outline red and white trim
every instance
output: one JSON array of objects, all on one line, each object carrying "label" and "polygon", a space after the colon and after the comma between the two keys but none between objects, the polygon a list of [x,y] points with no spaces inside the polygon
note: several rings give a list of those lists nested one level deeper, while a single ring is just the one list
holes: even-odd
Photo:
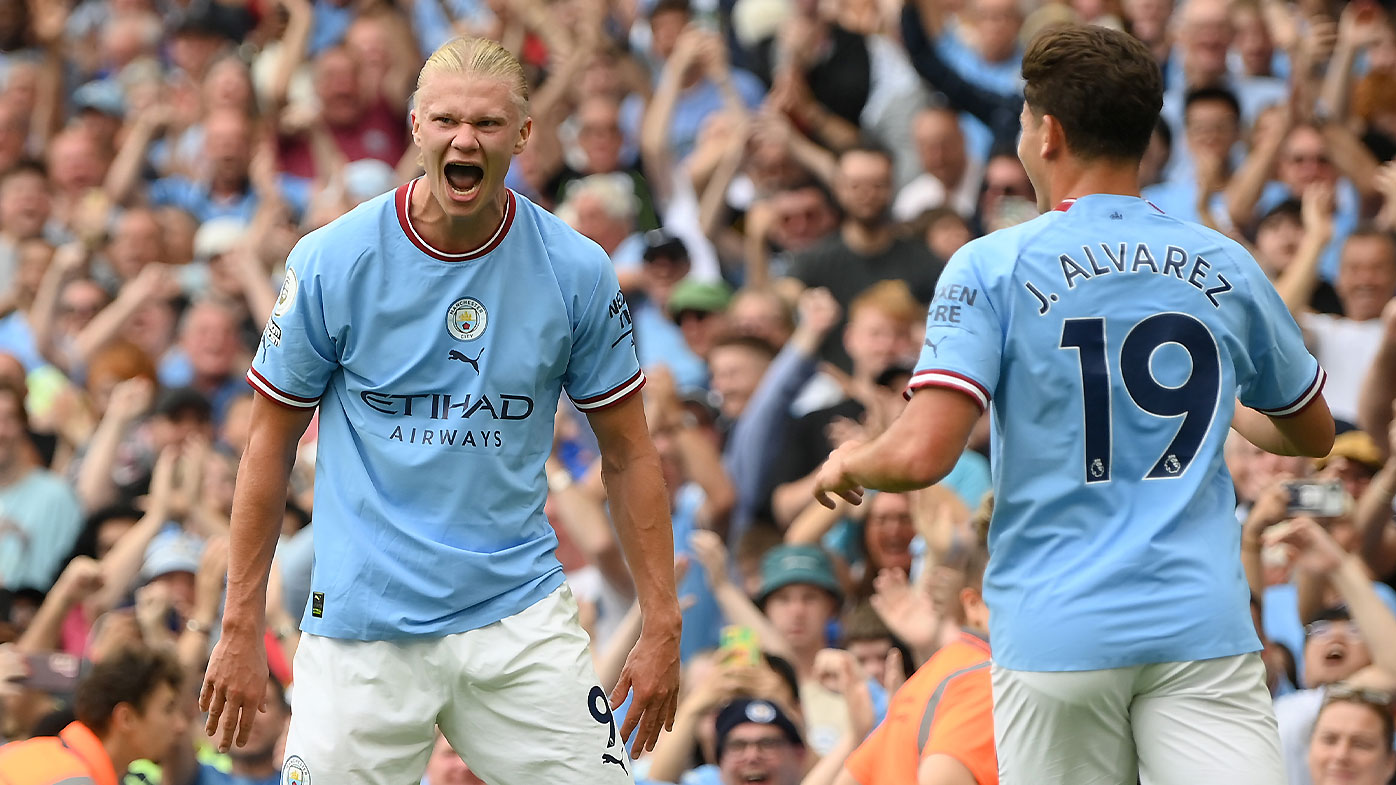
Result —
[{"label": "red and white trim", "polygon": [[423,179],[419,177],[399,187],[395,195],[396,210],[400,225],[405,235],[419,250],[435,259],[450,262],[460,262],[478,259],[497,248],[509,231],[516,212],[516,198],[512,190],[505,189],[507,196],[502,219],[498,228],[484,244],[473,250],[462,253],[448,253],[433,246],[415,229],[410,216],[410,206],[415,187]]},{"label": "red and white trim", "polygon": [[939,387],[956,390],[970,396],[976,403],[981,411],[987,410],[990,399],[989,391],[975,380],[961,374],[944,370],[926,370],[915,373],[908,383],[904,396],[909,399],[915,391],[924,387]]},{"label": "red and white trim", "polygon": [[609,391],[600,395],[580,399],[572,398],[573,402],[577,409],[584,411],[598,410],[619,403],[640,390],[646,381],[642,371],[638,371],[630,379]]},{"label": "red and white trim", "polygon": [[1298,414],[1314,401],[1320,394],[1326,382],[1326,371],[1319,367],[1312,382],[1299,397],[1289,405],[1273,409],[1256,409],[1261,413],[1271,417],[1290,417]]},{"label": "red and white trim", "polygon": [[292,409],[310,409],[316,407],[319,402],[319,398],[307,398],[290,394],[277,388],[253,368],[250,368],[246,376],[246,380],[255,390],[273,402]]}]

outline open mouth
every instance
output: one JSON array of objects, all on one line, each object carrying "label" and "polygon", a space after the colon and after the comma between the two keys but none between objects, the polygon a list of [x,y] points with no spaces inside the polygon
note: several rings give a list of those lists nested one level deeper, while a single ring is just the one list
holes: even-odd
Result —
[{"label": "open mouth", "polygon": [[445,178],[449,187],[457,196],[466,196],[476,191],[479,187],[483,179],[483,169],[475,164],[450,162],[445,165]]},{"label": "open mouth", "polygon": [[762,771],[760,772],[749,772],[743,775],[739,778],[742,783],[747,783],[751,784],[760,783],[768,783],[772,781],[769,772]]},{"label": "open mouth", "polygon": [[1324,653],[1324,661],[1332,663],[1340,663],[1345,659],[1346,653],[1345,647],[1341,646],[1330,646]]}]

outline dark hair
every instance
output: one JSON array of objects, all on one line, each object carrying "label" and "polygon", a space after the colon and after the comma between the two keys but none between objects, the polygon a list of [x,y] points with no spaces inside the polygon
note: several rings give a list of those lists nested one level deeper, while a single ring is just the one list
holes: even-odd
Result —
[{"label": "dark hair", "polygon": [[721,337],[715,342],[713,349],[728,347],[744,348],[759,354],[769,360],[774,358],[777,353],[776,349],[767,341],[759,337],[742,334],[728,334]]},{"label": "dark hair", "polygon": [[66,562],[78,556],[97,557],[98,534],[102,526],[110,521],[123,520],[139,521],[144,515],[142,511],[129,504],[113,504],[101,508],[91,513],[86,519]]},{"label": "dark hair", "polygon": [[841,163],[843,159],[852,154],[865,154],[879,156],[885,159],[890,165],[895,163],[895,159],[891,151],[886,147],[867,139],[861,139],[853,145],[844,149],[838,153],[838,159]]},{"label": "dark hair", "polygon": [[1160,115],[1155,125],[1154,134],[1160,136],[1165,148],[1171,152],[1173,141],[1173,132],[1167,120]]},{"label": "dark hair", "polygon": [[112,714],[119,704],[126,703],[143,713],[147,702],[160,685],[166,684],[177,691],[182,687],[183,669],[171,652],[139,647],[126,649],[95,665],[91,672],[78,684],[74,701],[74,712],[78,720],[99,736],[107,732]]},{"label": "dark hair", "polygon": [[780,656],[762,651],[762,657],[766,665],[772,669],[790,689],[797,706],[801,700],[798,675],[792,663]]},{"label": "dark hair", "polygon": [[970,222],[953,207],[943,205],[928,209],[908,222],[908,225],[915,234],[923,236],[934,226],[945,219],[953,219],[966,228],[970,228]]},{"label": "dark hair", "polygon": [[872,607],[868,600],[861,600],[844,613],[840,622],[841,634],[841,645],[845,647],[852,642],[892,639],[893,635]]},{"label": "dark hair", "polygon": [[1348,235],[1344,242],[1344,247],[1353,240],[1374,238],[1385,241],[1396,253],[1396,234],[1382,229],[1370,222],[1363,222],[1353,229]]},{"label": "dark hair", "polygon": [[41,161],[30,158],[23,158],[16,162],[0,176],[0,184],[7,181],[18,175],[27,174],[34,174],[45,180],[48,176],[47,169]]},{"label": "dark hair", "polygon": [[1226,103],[1239,122],[1241,115],[1241,109],[1239,101],[1234,92],[1222,87],[1211,86],[1197,88],[1188,92],[1184,100],[1184,117],[1195,103],[1208,101]]},{"label": "dark hair", "polygon": [[692,12],[691,3],[687,0],[657,0],[647,16],[651,19],[660,14],[668,12],[679,12],[690,16]]},{"label": "dark hair", "polygon": [[1258,222],[1256,228],[1257,232],[1275,223],[1290,223],[1302,226],[1302,202],[1296,198],[1291,198],[1280,202],[1268,211]]},{"label": "dark hair", "polygon": [[1161,71],[1146,45],[1124,32],[1091,25],[1070,24],[1050,27],[1033,38],[1022,60],[1021,73],[1025,82],[1024,99],[1035,118],[1051,114],[1062,126],[1070,152],[1083,159],[1140,160],[1147,149],[1161,108],[1163,91]]}]

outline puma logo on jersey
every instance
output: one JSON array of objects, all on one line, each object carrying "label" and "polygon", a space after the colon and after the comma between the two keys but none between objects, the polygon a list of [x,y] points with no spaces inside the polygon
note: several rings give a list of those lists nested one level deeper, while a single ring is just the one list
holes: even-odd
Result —
[{"label": "puma logo on jersey", "polygon": [[607,753],[603,753],[601,757],[603,765],[608,764],[614,764],[619,766],[624,771],[628,771],[627,767],[622,759]]},{"label": "puma logo on jersey", "polygon": [[928,339],[924,340],[924,345],[932,350],[934,356],[938,358],[938,344],[944,341],[944,336],[939,340],[934,342]]},{"label": "puma logo on jersey", "polygon": [[458,360],[472,367],[478,376],[479,372],[478,362],[483,353],[483,347],[474,359],[457,350],[453,349],[449,351],[448,359],[454,360]]}]

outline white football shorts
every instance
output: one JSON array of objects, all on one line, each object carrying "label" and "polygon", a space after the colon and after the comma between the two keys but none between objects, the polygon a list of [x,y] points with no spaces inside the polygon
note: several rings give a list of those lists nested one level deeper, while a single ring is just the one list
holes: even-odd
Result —
[{"label": "white football shorts", "polygon": [[1283,785],[1286,781],[1272,701],[1266,686],[1264,665],[1256,653],[1207,660],[1143,665],[1116,669],[1073,672],[1026,672],[993,667],[994,719],[1001,785],[1132,785],[1137,779],[1144,785]]},{"label": "white football shorts", "polygon": [[439,728],[474,772],[491,785],[633,785],[630,766],[604,690],[600,688],[572,593],[566,585],[520,613],[480,629],[428,640],[358,641],[303,635],[295,657],[292,714],[281,785],[417,785],[421,779]]}]

